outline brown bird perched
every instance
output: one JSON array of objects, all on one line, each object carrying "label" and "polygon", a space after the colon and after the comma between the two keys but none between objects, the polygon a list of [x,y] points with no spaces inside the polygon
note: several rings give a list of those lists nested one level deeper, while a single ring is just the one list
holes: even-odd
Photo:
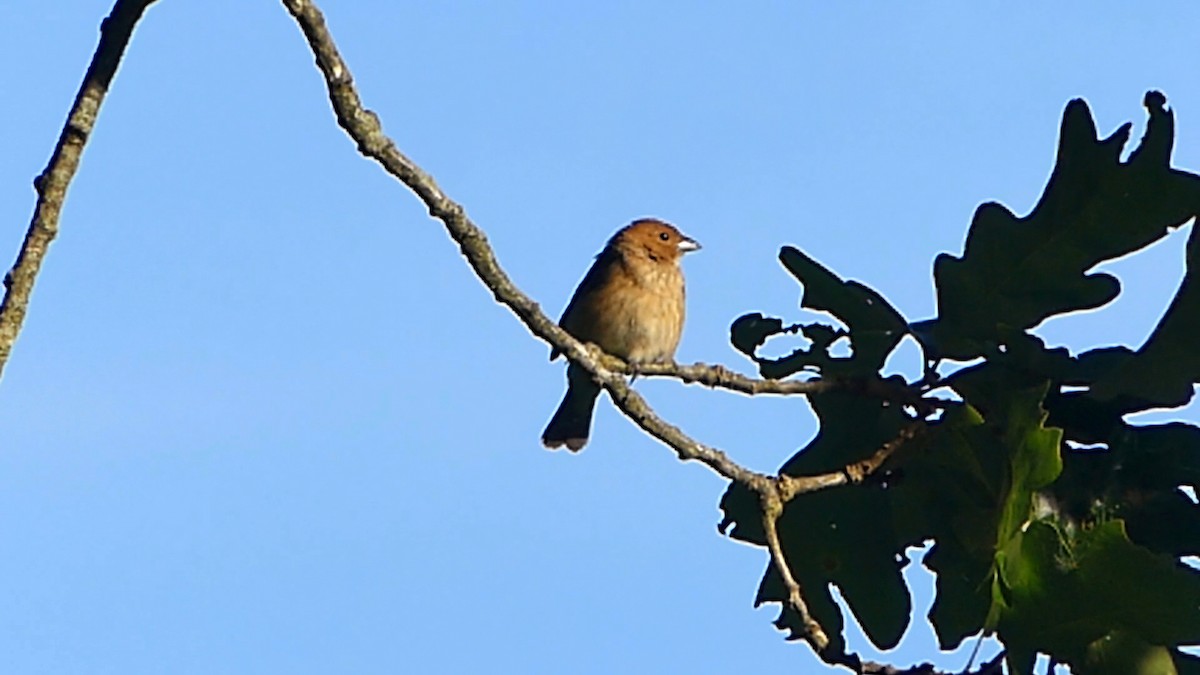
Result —
[{"label": "brown bird perched", "polygon": [[[685,310],[684,278],[679,263],[683,254],[701,248],[697,242],[679,232],[674,226],[656,219],[640,219],[623,228],[613,235],[576,290],[559,322],[560,326],[580,341],[594,343],[607,352],[634,365],[672,360],[681,336]],[[594,407],[600,388],[582,367],[570,364],[567,371],[568,388],[563,400],[542,435],[543,446],[553,449],[565,445],[571,451],[580,451],[588,441]],[[550,357],[553,361],[561,352],[552,348]]]}]

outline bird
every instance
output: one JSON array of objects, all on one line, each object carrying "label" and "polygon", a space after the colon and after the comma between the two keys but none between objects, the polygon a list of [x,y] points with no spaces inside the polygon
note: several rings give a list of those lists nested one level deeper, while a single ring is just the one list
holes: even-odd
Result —
[{"label": "bird", "polygon": [[[681,337],[685,313],[685,284],[680,262],[684,254],[701,248],[700,244],[668,223],[655,218],[641,218],[617,231],[598,255],[571,298],[558,324],[579,341],[593,344],[633,365],[668,362],[672,361]],[[568,390],[540,438],[547,449],[564,447],[573,452],[579,452],[588,442],[594,406],[601,389],[585,369],[571,362],[567,369]],[[562,352],[552,347],[550,359],[555,360]]]}]

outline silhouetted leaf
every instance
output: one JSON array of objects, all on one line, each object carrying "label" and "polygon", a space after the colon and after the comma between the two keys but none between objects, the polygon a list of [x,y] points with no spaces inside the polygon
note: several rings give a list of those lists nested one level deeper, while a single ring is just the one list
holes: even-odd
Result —
[{"label": "silhouetted leaf", "polygon": [[1200,656],[1184,653],[1178,650],[1172,650],[1172,656],[1179,675],[1200,675]]},{"label": "silhouetted leaf", "polygon": [[1176,489],[1153,492],[1143,495],[1138,495],[1139,499],[1128,501],[1113,510],[1126,522],[1130,540],[1156,553],[1164,553],[1173,557],[1200,555],[1200,506]]},{"label": "silhouetted leaf", "polygon": [[951,406],[938,426],[923,436],[924,442],[911,453],[903,464],[893,492],[893,511],[900,539],[914,543],[930,539],[936,541],[923,563],[937,574],[935,602],[929,613],[941,647],[952,650],[965,638],[979,632],[990,606],[989,580],[992,567],[1002,489],[1004,453],[976,410],[967,406]]},{"label": "silhouetted leaf", "polygon": [[1187,423],[1168,423],[1138,427],[1125,427],[1113,441],[1113,446],[1120,454],[1119,480],[1121,485],[1141,489],[1172,489],[1177,485],[1188,485],[1194,488],[1200,488],[1200,428]]},{"label": "silhouetted leaf", "polygon": [[724,515],[718,526],[719,531],[735,539],[759,546],[766,546],[762,522],[762,512],[759,498],[753,491],[737,483],[731,483],[722,497],[719,506]]},{"label": "silhouetted leaf", "polygon": [[947,357],[968,359],[1053,315],[1102,306],[1118,296],[1120,283],[1112,276],[1088,271],[1100,262],[1141,249],[1200,212],[1200,178],[1168,167],[1174,132],[1173,113],[1164,109],[1162,95],[1152,92],[1145,98],[1150,117],[1142,143],[1126,163],[1119,156],[1128,138],[1128,123],[1104,141],[1098,138],[1091,112],[1082,100],[1071,101],[1064,113],[1056,164],[1041,200],[1029,215],[1020,219],[999,203],[984,204],[975,213],[962,258],[943,254],[935,260],[934,273],[937,287],[939,315],[936,323],[924,326],[921,332],[934,335],[933,350]]},{"label": "silhouetted leaf", "polygon": [[1044,427],[1046,414],[1040,405],[1046,387],[1008,369],[989,364],[956,381],[955,387],[969,405],[951,408],[922,451],[903,465],[903,477],[894,493],[897,518],[907,536],[932,537],[937,543],[925,563],[938,574],[937,597],[930,616],[942,647],[951,648],[985,624],[993,627],[1008,599],[992,573],[1009,549],[1033,513],[1033,492],[1055,480],[1062,466],[1059,451],[1061,431]]},{"label": "silhouetted leaf", "polygon": [[1052,502],[1056,516],[1065,522],[1086,523],[1101,518],[1120,518],[1125,520],[1131,541],[1152,550],[1176,556],[1200,554],[1200,507],[1180,492],[1178,486],[1200,484],[1200,429],[1182,422],[1136,428],[1119,423],[1112,434],[1107,447],[1064,450],[1064,467],[1060,478],[1051,486],[1046,495]]},{"label": "silhouetted leaf", "polygon": [[924,565],[936,575],[935,596],[928,617],[934,627],[940,649],[953,650],[965,639],[980,632],[985,620],[991,603],[990,589],[987,582],[991,568],[991,559],[970,554],[950,541],[938,540],[924,559]]},{"label": "silhouetted leaf", "polygon": [[[884,485],[871,484],[801,495],[787,505],[779,522],[780,536],[793,573],[804,589],[812,613],[834,640],[834,649],[841,649],[842,616],[827,587],[831,583],[837,584],[869,637],[879,646],[892,646],[899,640],[911,614],[910,599],[901,575],[904,545],[896,540],[891,521],[889,496]],[[876,400],[840,393],[812,396],[815,410],[823,422],[817,437],[780,469],[787,475],[811,475],[839,469],[872,454],[883,443],[895,437],[905,419],[901,411]],[[760,507],[754,494],[735,485],[726,492],[721,505],[726,515],[721,527],[737,539],[763,545]],[[768,563],[756,602],[779,602],[785,605],[776,624],[798,638],[803,628],[786,605],[787,594],[773,567]]]},{"label": "silhouetted leaf", "polygon": [[731,327],[731,341],[734,347],[751,358],[755,358],[756,350],[764,344],[769,337],[780,333],[784,330],[782,321],[777,318],[766,317],[760,313],[750,313],[742,316],[735,320]]},{"label": "silhouetted leaf", "polygon": [[805,286],[801,306],[811,310],[828,312],[843,321],[848,327],[854,353],[849,360],[837,360],[852,365],[845,372],[874,373],[882,366],[887,356],[907,332],[907,322],[881,295],[864,285],[853,281],[845,281],[794,247],[786,246],[780,251],[780,261]]},{"label": "silhouetted leaf", "polygon": [[[1200,236],[1195,225],[1188,243],[1187,274],[1167,312],[1142,347],[1106,346],[1077,355],[1049,346],[1028,331],[1050,316],[1105,305],[1121,290],[1115,277],[1092,271],[1097,264],[1143,248],[1200,212],[1200,177],[1170,168],[1175,121],[1162,96],[1152,91],[1144,101],[1151,115],[1144,138],[1126,162],[1119,160],[1131,125],[1100,141],[1087,104],[1072,100],[1064,113],[1056,163],[1044,193],[1029,215],[1021,219],[999,204],[984,204],[976,213],[962,257],[939,256],[934,268],[940,316],[908,327],[930,358],[982,359],[932,385],[951,388],[963,401],[943,403],[942,415],[864,484],[801,495],[786,506],[780,521],[781,540],[813,614],[842,651],[843,619],[828,588],[835,583],[872,640],[885,648],[898,640],[907,623],[910,601],[900,576],[906,546],[934,540],[924,563],[937,574],[937,593],[930,615],[942,648],[951,648],[983,629],[996,631],[1007,650],[1010,672],[1031,673],[1036,655],[1044,652],[1082,672],[1200,672],[1177,645],[1200,641],[1200,573],[1179,564],[1178,556],[1200,553],[1200,508],[1178,486],[1200,486],[1200,427],[1179,423],[1136,428],[1123,420],[1128,413],[1189,402],[1200,375],[1200,281]],[[761,315],[744,315],[730,330],[735,347],[752,357],[766,377],[783,377],[804,371],[824,375],[875,376],[906,331],[899,313],[870,288],[840,278],[795,248],[784,247],[779,260],[804,285],[803,307],[834,315],[847,330],[819,323],[789,326]],[[907,417],[900,408],[846,393],[810,396],[821,425],[816,437],[780,469],[791,476],[838,471],[893,438]],[[724,528],[738,539],[764,544],[758,496],[733,485],[723,498]],[[783,603],[777,625],[797,638],[802,632],[778,575],[768,565],[756,601]],[[807,344],[782,358],[759,358],[757,351],[771,335],[802,332]],[[927,379],[911,391],[928,395]],[[849,339],[850,356],[836,350]]]},{"label": "silhouetted leaf", "polygon": [[1193,224],[1186,250],[1187,270],[1178,292],[1151,335],[1133,357],[1112,370],[1095,385],[1092,394],[1101,399],[1110,399],[1119,395],[1132,396],[1146,400],[1145,409],[1153,406],[1172,407],[1186,405],[1193,396],[1193,384],[1200,381],[1200,351],[1197,347],[1197,340],[1200,335],[1200,232],[1200,226]]}]

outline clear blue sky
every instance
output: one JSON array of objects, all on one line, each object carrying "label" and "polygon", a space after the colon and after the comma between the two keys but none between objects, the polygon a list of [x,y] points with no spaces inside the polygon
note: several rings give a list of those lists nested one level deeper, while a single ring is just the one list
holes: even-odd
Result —
[{"label": "clear blue sky", "polygon": [[[819,672],[806,646],[786,643],[770,625],[777,608],[750,608],[766,555],[717,535],[722,481],[698,465],[684,465],[601,402],[592,443],[579,457],[542,451],[537,436],[563,391],[562,365],[486,292],[415,198],[359,155],[333,120],[323,87],[297,28],[277,2],[161,0],[140,25],[75,180],[25,328],[0,387],[0,650],[9,673],[764,672]],[[750,367],[727,343],[730,320],[750,310],[797,319],[798,286],[774,260],[780,244],[797,245],[841,274],[876,287],[912,321],[935,313],[930,261],[940,251],[958,252],[975,205],[994,199],[1027,213],[1050,170],[1061,111],[1070,97],[1086,96],[1104,134],[1130,119],[1141,134],[1143,92],[1159,87],[1178,114],[1177,165],[1200,170],[1200,88],[1194,58],[1200,5],[1185,1],[1133,7],[1123,3],[747,3],[326,2],[323,8],[366,101],[401,148],[430,172],[485,230],[514,281],[556,316],[602,242],[620,225],[645,214],[672,220],[706,247],[686,261],[690,314],[678,359]],[[0,263],[10,265],[35,203],[30,181],[44,166],[94,47],[108,0],[14,1],[0,7]],[[636,385],[666,418],[755,468],[772,471],[816,431],[802,399],[752,399],[656,380]],[[1052,322],[1041,334],[1075,349],[1145,338],[1181,277],[1184,231],[1136,259],[1113,264],[1128,293],[1108,310]],[[917,624],[892,660],[962,668],[969,648],[940,658],[927,625]],[[893,362],[904,373],[916,368],[911,348]],[[923,612],[931,583],[921,578],[916,592]],[[1158,417],[1200,417],[1195,408]]]}]

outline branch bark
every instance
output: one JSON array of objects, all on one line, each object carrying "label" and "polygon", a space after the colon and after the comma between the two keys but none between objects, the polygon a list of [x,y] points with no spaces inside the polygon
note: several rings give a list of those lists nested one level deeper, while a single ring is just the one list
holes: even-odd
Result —
[{"label": "branch bark", "polygon": [[924,422],[914,421],[904,426],[895,437],[883,444],[869,457],[846,466],[839,470],[823,474],[804,476],[781,475],[776,479],[779,484],[780,498],[785,504],[798,495],[837,486],[862,483],[866,478],[873,474],[904,445],[918,436],[925,428]]},{"label": "branch bark", "polygon": [[788,591],[788,604],[799,617],[804,629],[804,637],[818,654],[822,654],[829,645],[829,639],[821,625],[813,618],[804,599],[801,587],[795,578],[787,561],[778,532],[778,521],[782,513],[785,502],[778,486],[773,484],[771,489],[760,492],[765,537],[772,562]]},{"label": "branch bark", "polygon": [[719,388],[749,395],[807,395],[838,391],[842,391],[884,400],[912,407],[923,415],[933,412],[939,405],[937,401],[923,398],[908,387],[898,385],[888,380],[844,377],[828,377],[810,380],[786,380],[753,378],[736,373],[723,366],[700,363],[689,365],[667,363],[640,365],[634,370],[624,363],[617,367],[623,371],[639,375],[676,378],[686,384],[699,384],[713,388]]},{"label": "branch bark", "polygon": [[116,73],[135,26],[145,11],[155,0],[117,0],[109,16],[101,23],[101,37],[48,165],[33,182],[38,195],[33,217],[14,265],[4,278],[5,294],[0,306],[0,376],[23,325],[34,284],[50,244],[58,232],[60,216],[70,182],[77,171],[84,148],[94,128],[101,106]]}]

